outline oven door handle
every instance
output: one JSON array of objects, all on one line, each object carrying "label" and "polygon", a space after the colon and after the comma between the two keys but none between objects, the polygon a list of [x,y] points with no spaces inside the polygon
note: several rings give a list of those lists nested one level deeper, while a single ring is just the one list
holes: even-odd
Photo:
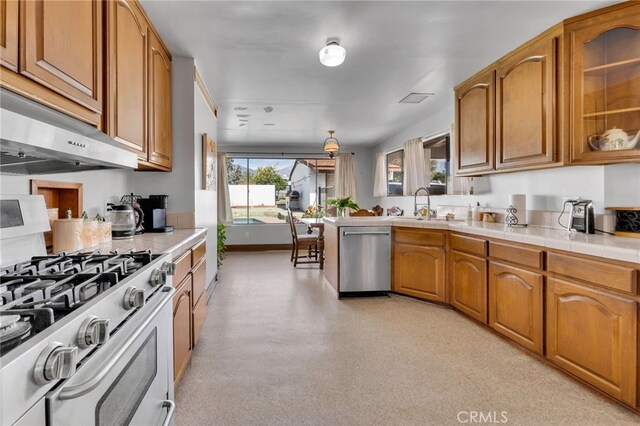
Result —
[{"label": "oven door handle", "polygon": [[129,348],[142,333],[146,328],[154,319],[158,313],[171,298],[175,292],[174,287],[166,286],[160,291],[166,294],[165,298],[158,303],[158,304],[144,320],[142,324],[136,330],[126,341],[122,343],[120,348],[110,359],[98,373],[89,379],[79,384],[67,386],[62,388],[59,395],[59,400],[70,400],[85,395],[97,387],[105,377],[119,361]]},{"label": "oven door handle", "polygon": [[176,405],[174,401],[170,400],[164,400],[162,404],[162,408],[167,408],[167,414],[164,421],[163,420],[162,426],[169,426],[173,417]]}]

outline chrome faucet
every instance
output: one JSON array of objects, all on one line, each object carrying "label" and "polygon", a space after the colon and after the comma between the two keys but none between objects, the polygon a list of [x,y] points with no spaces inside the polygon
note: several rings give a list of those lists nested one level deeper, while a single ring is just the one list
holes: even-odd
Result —
[{"label": "chrome faucet", "polygon": [[419,205],[424,206],[424,204],[418,204],[417,201],[417,197],[419,192],[423,190],[426,192],[428,198],[427,199],[427,220],[432,219],[430,218],[435,218],[437,213],[435,211],[431,210],[430,195],[430,191],[425,187],[420,187],[415,191],[414,196],[414,216],[418,216],[418,207]]}]

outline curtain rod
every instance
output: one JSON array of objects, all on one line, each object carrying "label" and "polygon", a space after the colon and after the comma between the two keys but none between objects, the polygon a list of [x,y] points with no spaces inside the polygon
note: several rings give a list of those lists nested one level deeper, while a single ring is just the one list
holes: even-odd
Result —
[{"label": "curtain rod", "polygon": [[[230,155],[241,155],[245,156],[258,155],[270,155],[275,156],[279,155],[283,157],[286,155],[289,156],[295,155],[296,156],[324,156],[328,157],[327,153],[308,153],[283,152],[279,153],[269,152],[228,152],[220,151],[223,153]],[[351,151],[350,155],[355,155],[355,153]]]}]

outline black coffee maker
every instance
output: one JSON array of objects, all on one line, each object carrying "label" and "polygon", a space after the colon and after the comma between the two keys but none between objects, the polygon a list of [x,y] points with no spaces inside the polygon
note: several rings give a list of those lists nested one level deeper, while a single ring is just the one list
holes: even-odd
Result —
[{"label": "black coffee maker", "polygon": [[166,225],[166,218],[168,207],[168,195],[149,195],[149,198],[140,198],[138,202],[144,214],[143,224],[145,233],[163,233],[172,232],[175,227]]}]

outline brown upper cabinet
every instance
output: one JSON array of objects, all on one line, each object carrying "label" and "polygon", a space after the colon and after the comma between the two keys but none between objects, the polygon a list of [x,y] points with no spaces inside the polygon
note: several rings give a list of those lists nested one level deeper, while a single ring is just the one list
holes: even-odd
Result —
[{"label": "brown upper cabinet", "polygon": [[107,32],[107,66],[110,71],[107,82],[107,110],[106,125],[108,134],[138,154],[138,159],[147,161],[147,79],[148,25],[145,17],[139,8],[136,2],[121,0],[107,2],[106,12]]},{"label": "brown upper cabinet", "polygon": [[19,46],[18,42],[19,36],[18,28],[19,16],[19,5],[18,0],[0,0],[0,63],[4,66],[14,71],[18,71],[18,52]]},{"label": "brown upper cabinet", "polygon": [[572,93],[571,116],[572,131],[571,138],[571,163],[603,164],[617,162],[640,161],[640,3],[622,9],[596,15],[567,25],[567,37],[571,54],[570,78]]},{"label": "brown upper cabinet", "polygon": [[556,95],[556,37],[550,37],[539,42],[510,57],[498,65],[496,72],[496,169],[505,169],[551,163],[555,161],[556,123],[555,101]]},{"label": "brown upper cabinet", "polygon": [[545,168],[569,164],[602,164],[640,161],[640,2],[625,2],[567,20],[553,27],[497,61],[455,88],[457,143],[457,175],[478,175],[498,172]]},{"label": "brown upper cabinet", "polygon": [[[171,169],[172,161],[172,127],[171,120],[172,116],[171,99],[171,59],[168,53],[155,33],[151,32],[150,37],[148,85],[149,107],[148,119],[149,123],[148,163],[153,168]],[[147,164],[140,168],[148,168]]]},{"label": "brown upper cabinet", "polygon": [[0,0],[0,62],[3,68],[0,78],[0,86],[69,115],[99,128],[129,149],[138,154],[140,170],[172,170],[171,57],[138,0],[45,1],[41,0]]},{"label": "brown upper cabinet", "polygon": [[139,170],[170,170],[172,165],[171,107],[171,57],[152,27],[139,2],[130,0],[112,0],[107,3],[107,60],[108,64],[106,129],[108,134],[139,155]]},{"label": "brown upper cabinet", "polygon": [[44,86],[97,113],[102,111],[102,83],[103,70],[102,65],[103,49],[102,2],[97,0],[87,1],[38,1],[22,1],[23,17],[21,21],[20,73]]},{"label": "brown upper cabinet", "polygon": [[495,84],[495,73],[492,69],[475,76],[456,88],[455,100],[456,104],[456,154],[458,174],[480,174],[494,169],[494,156],[495,146],[494,142]]}]

